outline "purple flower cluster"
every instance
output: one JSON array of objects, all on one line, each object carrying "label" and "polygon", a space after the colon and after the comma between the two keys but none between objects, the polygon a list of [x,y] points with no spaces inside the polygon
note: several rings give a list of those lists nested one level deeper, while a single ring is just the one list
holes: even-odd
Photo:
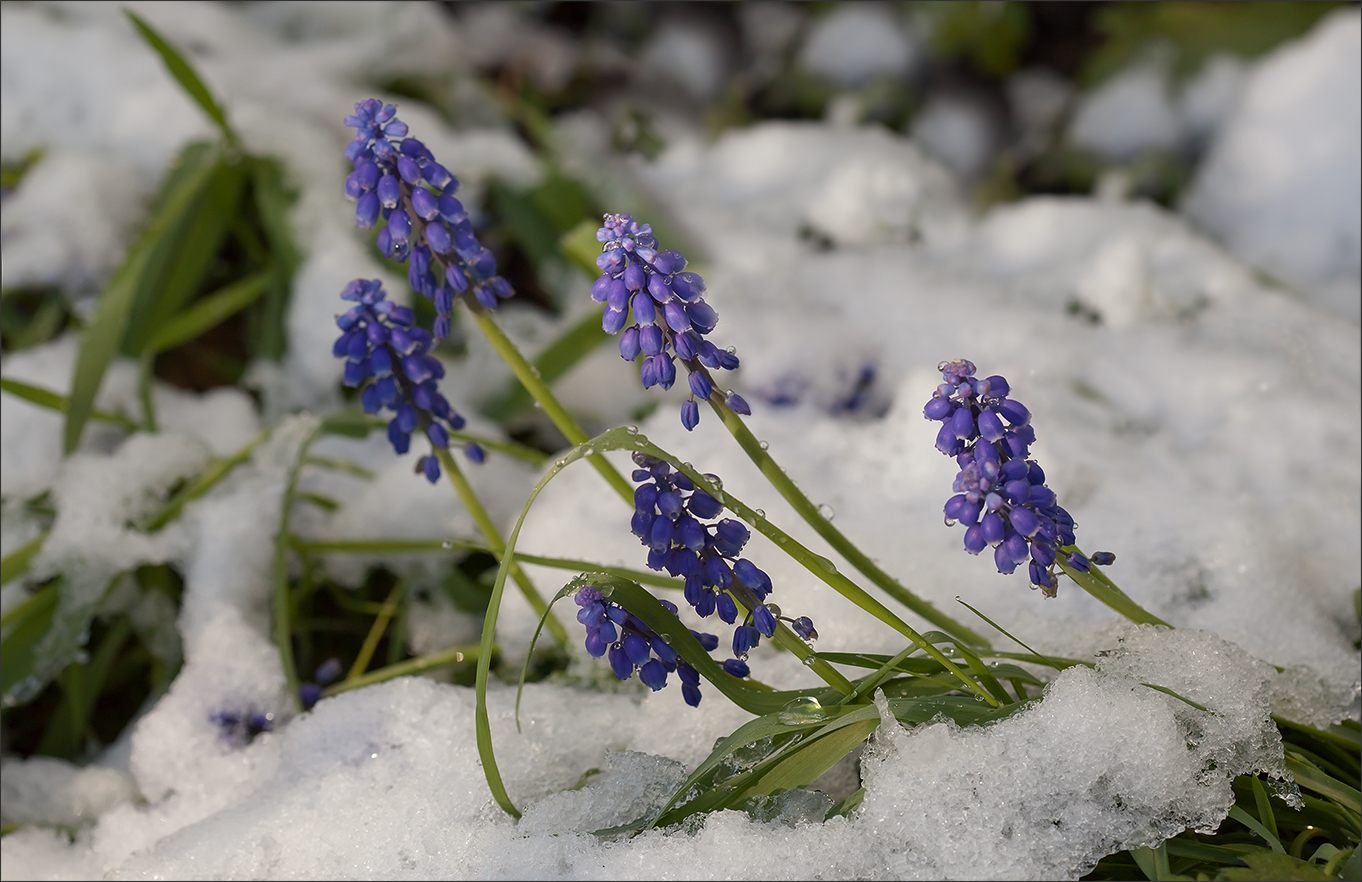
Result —
[{"label": "purple flower cluster", "polygon": [[[1067,511],[1058,505],[1054,492],[1045,486],[1045,474],[1038,464],[1026,458],[1036,435],[1029,423],[1031,414],[1021,403],[1009,398],[1010,386],[1002,376],[975,378],[975,365],[963,359],[939,365],[944,380],[924,409],[925,418],[942,422],[935,446],[944,454],[955,457],[961,469],[952,485],[956,493],[943,508],[948,525],[958,521],[965,526],[964,548],[975,556],[988,546],[994,547],[994,561],[1000,573],[1011,574],[1022,562],[1028,562],[1029,581],[1049,597],[1055,597],[1058,582],[1054,572],[1057,554],[1075,543],[1075,523]],[[1076,571],[1087,572],[1092,564],[1106,564],[1115,560],[1111,552],[1097,552],[1089,559],[1075,550],[1068,553],[1067,562]]]},{"label": "purple flower cluster", "polygon": [[376,242],[382,255],[409,264],[409,281],[412,288],[435,303],[437,314],[433,335],[438,341],[450,333],[453,298],[472,292],[478,303],[490,310],[514,293],[510,283],[497,274],[496,258],[479,243],[463,205],[453,195],[459,183],[418,139],[406,137],[408,126],[395,117],[396,108],[373,98],[355,104],[355,113],[345,118],[345,124],[359,130],[344,154],[355,168],[345,182],[346,197],[357,202],[356,225],[367,230],[382,218],[386,223]]},{"label": "purple flower cluster", "polygon": [[[640,486],[636,488],[632,530],[649,549],[647,566],[685,579],[684,597],[702,619],[717,612],[723,622],[736,625],[732,642],[733,658],[724,663],[725,670],[739,678],[748,676],[747,654],[763,637],[772,638],[780,620],[788,621],[794,631],[806,640],[818,636],[809,617],[793,619],[781,616],[777,606],[765,602],[772,590],[771,578],[748,559],[738,557],[751,535],[746,527],[735,519],[714,520],[723,511],[722,505],[683,474],[673,470],[669,464],[637,452],[633,458],[638,467],[631,476]],[[739,603],[750,612],[738,623]]]},{"label": "purple flower cluster", "polygon": [[[691,395],[681,406],[681,421],[689,431],[700,422],[698,400],[709,400],[715,388],[708,370],[735,370],[740,364],[737,356],[702,338],[715,328],[718,314],[704,301],[705,283],[701,276],[685,269],[688,261],[676,250],[660,251],[650,224],[640,224],[627,214],[606,215],[597,237],[604,247],[596,262],[603,274],[592,286],[592,299],[605,304],[603,329],[610,334],[621,334],[619,348],[622,358],[633,362],[643,355],[639,377],[645,389],[657,385],[666,390],[673,386],[677,376],[675,360],[679,359],[687,371]],[[751,411],[745,399],[730,390],[723,401],[735,414],[748,415]],[[631,308],[635,324],[625,328]]]},{"label": "purple flower cluster", "polygon": [[[702,697],[699,689],[700,677],[696,669],[682,659],[664,638],[618,604],[609,600],[594,586],[585,586],[573,597],[580,609],[576,618],[586,627],[585,647],[591,656],[597,658],[606,656],[617,679],[627,680],[637,671],[641,681],[655,692],[666,686],[669,673],[676,673],[681,681],[684,700],[692,707],[698,706]],[[718,637],[691,630],[692,634],[708,652],[718,647]],[[674,616],[677,612],[676,605],[666,600],[659,600]]]},{"label": "purple flower cluster", "polygon": [[[444,365],[427,353],[433,341],[430,333],[416,325],[413,310],[387,300],[380,280],[355,279],[341,292],[341,299],[357,303],[335,320],[343,333],[333,345],[333,355],[345,359],[344,384],[352,388],[365,384],[360,397],[365,413],[376,414],[386,407],[395,414],[388,426],[388,437],[398,455],[408,452],[412,433],[420,427],[435,448],[449,448],[448,430],[458,431],[466,422],[437,390],[437,381],[444,376]],[[417,467],[433,484],[440,478],[440,465],[435,455],[420,458]],[[479,446],[469,442],[464,449],[471,461],[482,462],[485,455]]]}]

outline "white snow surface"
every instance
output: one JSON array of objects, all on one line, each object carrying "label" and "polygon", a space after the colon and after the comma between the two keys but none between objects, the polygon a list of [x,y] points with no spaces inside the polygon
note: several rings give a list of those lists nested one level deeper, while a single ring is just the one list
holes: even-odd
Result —
[{"label": "white snow surface", "polygon": [[[179,623],[186,664],[170,690],[95,767],[7,759],[1,768],[4,820],[36,822],[0,839],[3,878],[603,878],[844,878],[1077,878],[1105,853],[1216,825],[1231,805],[1230,776],[1283,770],[1270,710],[1319,724],[1356,712],[1358,658],[1350,599],[1360,569],[1362,357],[1355,324],[1258,277],[1245,259],[1227,253],[1178,216],[1150,205],[1036,197],[972,218],[951,175],[908,140],[879,129],[772,123],[728,133],[712,144],[684,138],[637,174],[696,244],[721,322],[712,339],[739,352],[744,367],[727,382],[753,402],[752,430],[847,535],[915,591],[965,621],[958,595],[1040,650],[1098,661],[1056,676],[1036,706],[988,728],[883,723],[860,763],[867,799],[851,816],[820,822],[816,799],[763,822],[735,811],[613,842],[589,832],[645,815],[746,716],[709,688],[698,712],[685,707],[677,689],[594,691],[602,672],[577,644],[571,680],[527,687],[517,734],[511,688],[494,687],[489,702],[498,763],[524,818],[515,823],[492,804],[475,749],[472,690],[412,677],[342,694],[292,718],[268,624],[271,560],[286,475],[317,418],[286,412],[335,406],[338,368],[330,353],[337,290],[351,277],[377,273],[340,195],[344,112],[367,93],[361,71],[461,70],[463,34],[425,6],[143,4],[136,8],[193,54],[252,148],[282,154],[302,194],[293,219],[308,257],[294,290],[288,362],[256,373],[267,395],[263,420],[243,394],[155,391],[165,433],[152,437],[93,427],[78,455],[60,461],[58,417],[3,395],[4,550],[33,535],[13,502],[50,488],[62,514],[36,568],[108,575],[135,562],[173,560],[187,577]],[[961,530],[940,524],[955,467],[933,449],[935,426],[920,417],[942,360],[959,357],[1007,377],[1038,429],[1034,455],[1077,522],[1080,545],[1119,553],[1111,577],[1178,631],[1130,627],[1069,583],[1052,602],[961,551]],[[111,6],[3,6],[3,156],[46,145],[47,158],[131,168],[145,193],[179,145],[207,129]],[[428,486],[378,439],[326,439],[314,449],[378,471],[375,481],[309,469],[303,487],[342,501],[334,515],[298,507],[293,527],[315,538],[472,537],[472,523],[447,488]],[[549,485],[524,525],[522,550],[639,567],[644,551],[628,530],[629,512],[586,466],[575,465]],[[686,434],[669,399],[639,428],[819,552],[826,553],[709,415]],[[747,554],[771,575],[783,610],[814,617],[823,650],[899,651],[903,643],[756,536]],[[1265,202],[1236,221],[1346,242],[1356,220],[1332,209],[1357,173],[1308,155],[1274,154],[1280,180],[1302,181],[1296,203]],[[401,116],[460,177],[535,179],[534,158],[504,131],[454,132],[410,101]],[[274,432],[232,475],[152,539],[127,528],[175,478],[248,441],[265,424]],[[1245,108],[1225,125],[1230,140],[1268,83],[1334,68],[1349,14],[1336,16],[1251,71]],[[75,234],[128,236],[126,205],[92,200],[104,208],[12,220],[6,199],[5,242],[63,223]],[[469,477],[508,531],[537,474],[499,455]],[[62,391],[70,381],[74,337],[6,358],[4,374]],[[1356,75],[1297,117],[1254,115],[1259,131],[1285,139],[1332,126],[1328,100],[1356,108]],[[119,251],[106,238],[97,250],[62,252],[50,277],[70,286],[97,283]],[[467,366],[450,364],[451,399],[496,387],[506,375],[476,346]],[[751,659],[756,676],[782,689],[817,683],[802,665],[763,646]],[[508,591],[500,623],[503,652],[523,652],[536,620],[520,595]],[[130,366],[114,365],[98,406],[139,414]],[[623,421],[639,399],[577,392],[604,421]],[[246,743],[221,717],[273,713],[273,728]],[[414,579],[438,578],[442,564],[410,555],[381,558]],[[506,314],[521,340],[552,339],[546,322]],[[366,561],[332,556],[325,565],[342,582],[360,578]],[[75,47],[90,64],[55,66],[34,60]],[[609,350],[565,381],[602,376],[615,357]],[[565,572],[526,567],[545,593],[563,583]],[[1158,683],[1216,712],[1212,716],[1140,683]],[[1309,225],[1282,219],[1310,199]],[[72,836],[40,824],[78,824]],[[477,633],[454,615],[451,632]]]},{"label": "white snow surface", "polygon": [[1271,53],[1249,73],[1240,105],[1224,125],[1186,198],[1186,212],[1247,262],[1278,277],[1327,310],[1357,322],[1362,314],[1362,105],[1356,84],[1362,77],[1362,17],[1356,9],[1339,9],[1321,21],[1310,34]]}]

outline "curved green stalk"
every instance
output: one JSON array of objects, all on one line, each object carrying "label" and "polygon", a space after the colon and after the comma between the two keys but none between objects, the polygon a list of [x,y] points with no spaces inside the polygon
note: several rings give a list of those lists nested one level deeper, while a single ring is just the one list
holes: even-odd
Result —
[{"label": "curved green stalk", "polygon": [[795,484],[762,446],[740,417],[723,403],[723,398],[716,389],[709,400],[711,406],[749,458],[802,519],[835,550],[874,584],[925,620],[969,644],[985,647],[990,644],[985,638],[916,595],[879,567],[844,536],[818,508]]},{"label": "curved green stalk", "polygon": [[[588,440],[586,433],[560,403],[534,367],[528,362],[502,330],[489,310],[470,301],[470,310],[479,328],[502,359],[555,425],[575,447]],[[587,456],[593,466],[613,489],[632,506],[634,490],[627,480],[598,452]]]},{"label": "curved green stalk", "polygon": [[[354,553],[437,552],[456,549],[492,553],[492,549],[485,544],[463,540],[347,540],[311,541],[294,536],[292,542],[294,549],[305,552],[347,552]],[[601,564],[593,561],[528,554],[517,551],[512,554],[517,562],[573,571],[578,573],[597,571],[644,584],[671,590],[682,590],[685,584],[682,580],[649,571]]]},{"label": "curved green stalk", "polygon": [[[505,558],[504,553],[506,545],[496,525],[483,506],[447,448],[434,447],[434,453],[440,462],[470,515],[487,542],[489,551],[499,560],[508,559],[512,576],[537,615],[544,615],[549,607],[513,557]],[[568,635],[560,622],[550,614],[548,618],[547,628],[559,644],[565,646],[568,641]]]},{"label": "curved green stalk", "polygon": [[358,677],[346,679],[330,686],[323,690],[322,697],[328,697],[347,691],[372,685],[402,676],[415,675],[431,669],[478,659],[479,647],[471,646],[452,648],[428,655],[410,659],[380,668]]}]

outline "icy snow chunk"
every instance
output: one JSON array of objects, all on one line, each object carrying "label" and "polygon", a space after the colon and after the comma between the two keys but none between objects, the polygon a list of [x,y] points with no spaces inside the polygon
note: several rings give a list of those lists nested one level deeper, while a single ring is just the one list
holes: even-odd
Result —
[{"label": "icy snow chunk", "polygon": [[922,238],[930,240],[958,235],[967,217],[952,176],[907,140],[877,127],[838,130],[806,123],[771,122],[725,133],[711,148],[687,141],[670,148],[648,172],[652,182],[667,190],[687,193],[678,209],[710,251],[741,266],[791,257],[801,237],[821,236],[840,246],[864,246]]},{"label": "icy snow chunk", "polygon": [[[1265,666],[1220,639],[1206,633],[1138,628],[1127,632],[1124,645],[1093,668],[1071,667],[1047,688],[1041,703],[993,726],[963,729],[948,721],[909,728],[883,725],[861,763],[867,796],[854,818],[862,833],[888,845],[886,875],[949,878],[1077,878],[1113,851],[1156,843],[1187,828],[1214,830],[1233,804],[1232,776],[1261,771],[1285,776],[1280,739],[1267,711]],[[1162,684],[1211,709],[1210,714],[1140,683]]]},{"label": "icy snow chunk", "polygon": [[34,672],[15,685],[5,701],[19,701],[31,695],[75,655],[88,637],[87,630],[96,607],[115,575],[140,565],[182,559],[190,549],[189,532],[183,523],[173,522],[152,535],[135,527],[164,504],[174,483],[199,471],[207,461],[208,453],[200,441],[170,433],[158,435],[133,435],[111,456],[78,453],[65,460],[52,494],[58,513],[46,543],[30,565],[35,578],[64,576],[52,628],[35,649]]},{"label": "icy snow chunk", "polygon": [[799,55],[799,63],[804,69],[844,86],[854,86],[876,77],[885,75],[896,76],[906,74],[917,60],[918,50],[888,9],[879,4],[839,4],[826,16],[814,22]]},{"label": "icy snow chunk", "polygon": [[249,464],[233,471],[205,497],[191,504],[184,519],[193,527],[193,545],[184,574],[186,582],[179,623],[189,655],[197,639],[206,632],[221,606],[237,610],[263,634],[267,626],[275,536],[279,528],[282,503],[289,471],[297,460],[300,447],[321,422],[315,417],[304,414],[290,417],[273,430],[271,437],[254,449]]},{"label": "icy snow chunk", "polygon": [[607,752],[604,770],[591,778],[583,788],[555,793],[527,807],[519,827],[526,835],[538,835],[577,832],[587,833],[626,824],[650,816],[660,809],[688,776],[685,765],[675,760],[633,751]]},{"label": "icy snow chunk", "polygon": [[0,284],[7,288],[53,284],[75,295],[100,286],[119,262],[144,211],[146,188],[132,167],[114,155],[55,149],[46,155],[25,176],[19,187],[0,205],[0,238],[3,260],[0,264]]},{"label": "icy snow chunk", "polygon": [[1223,127],[1187,194],[1183,210],[1243,259],[1282,278],[1324,308],[1357,322],[1360,312],[1359,277],[1362,272],[1362,98],[1358,98],[1362,74],[1362,29],[1356,9],[1341,9],[1322,20],[1311,33],[1272,52],[1249,73],[1241,103]]},{"label": "icy snow chunk", "polygon": [[1132,66],[1117,74],[1081,99],[1070,127],[1069,136],[1077,146],[1091,151],[1105,159],[1118,162],[1129,160],[1148,150],[1170,150],[1176,147],[1181,137],[1180,123],[1168,92],[1166,68],[1155,59]]},{"label": "icy snow chunk", "polygon": [[136,786],[128,772],[94,766],[80,767],[60,759],[36,756],[23,760],[7,758],[0,766],[0,814],[6,823],[72,826],[89,823],[115,806],[139,798]]}]

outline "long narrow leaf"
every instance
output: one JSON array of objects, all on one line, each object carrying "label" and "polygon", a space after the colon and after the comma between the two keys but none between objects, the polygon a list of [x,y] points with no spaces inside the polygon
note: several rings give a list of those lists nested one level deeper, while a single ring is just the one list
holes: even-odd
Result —
[{"label": "long narrow leaf", "polygon": [[[37,405],[56,411],[66,413],[69,409],[69,400],[66,396],[26,383],[6,378],[0,378],[0,389]],[[123,415],[92,409],[89,415],[89,419],[116,424],[132,431],[139,429],[137,424]]]},{"label": "long narrow leaf", "polygon": [[194,161],[194,168],[172,172],[173,182],[165,192],[157,209],[149,219],[125,261],[115,273],[100,296],[93,315],[83,335],[72,382],[63,439],[64,452],[68,454],[77,448],[85,423],[90,417],[105,371],[124,339],[134,305],[155,272],[154,259],[163,256],[166,236],[181,224],[185,214],[194,203],[215,166],[204,152],[186,149],[181,158]]},{"label": "long narrow leaf", "polygon": [[141,35],[158,53],[169,71],[186,92],[217,125],[229,144],[235,145],[238,141],[226,118],[225,112],[196,72],[179,51],[166,40],[143,19],[131,10],[124,9],[125,13]]},{"label": "long narrow leaf", "polygon": [[254,302],[268,290],[273,278],[273,271],[267,271],[238,281],[201,298],[187,309],[162,324],[148,342],[146,348],[157,353],[166,351],[194,339]]},{"label": "long narrow leaf", "polygon": [[0,585],[5,584],[26,572],[31,561],[42,548],[49,534],[44,532],[38,536],[13,551],[0,560]]}]

